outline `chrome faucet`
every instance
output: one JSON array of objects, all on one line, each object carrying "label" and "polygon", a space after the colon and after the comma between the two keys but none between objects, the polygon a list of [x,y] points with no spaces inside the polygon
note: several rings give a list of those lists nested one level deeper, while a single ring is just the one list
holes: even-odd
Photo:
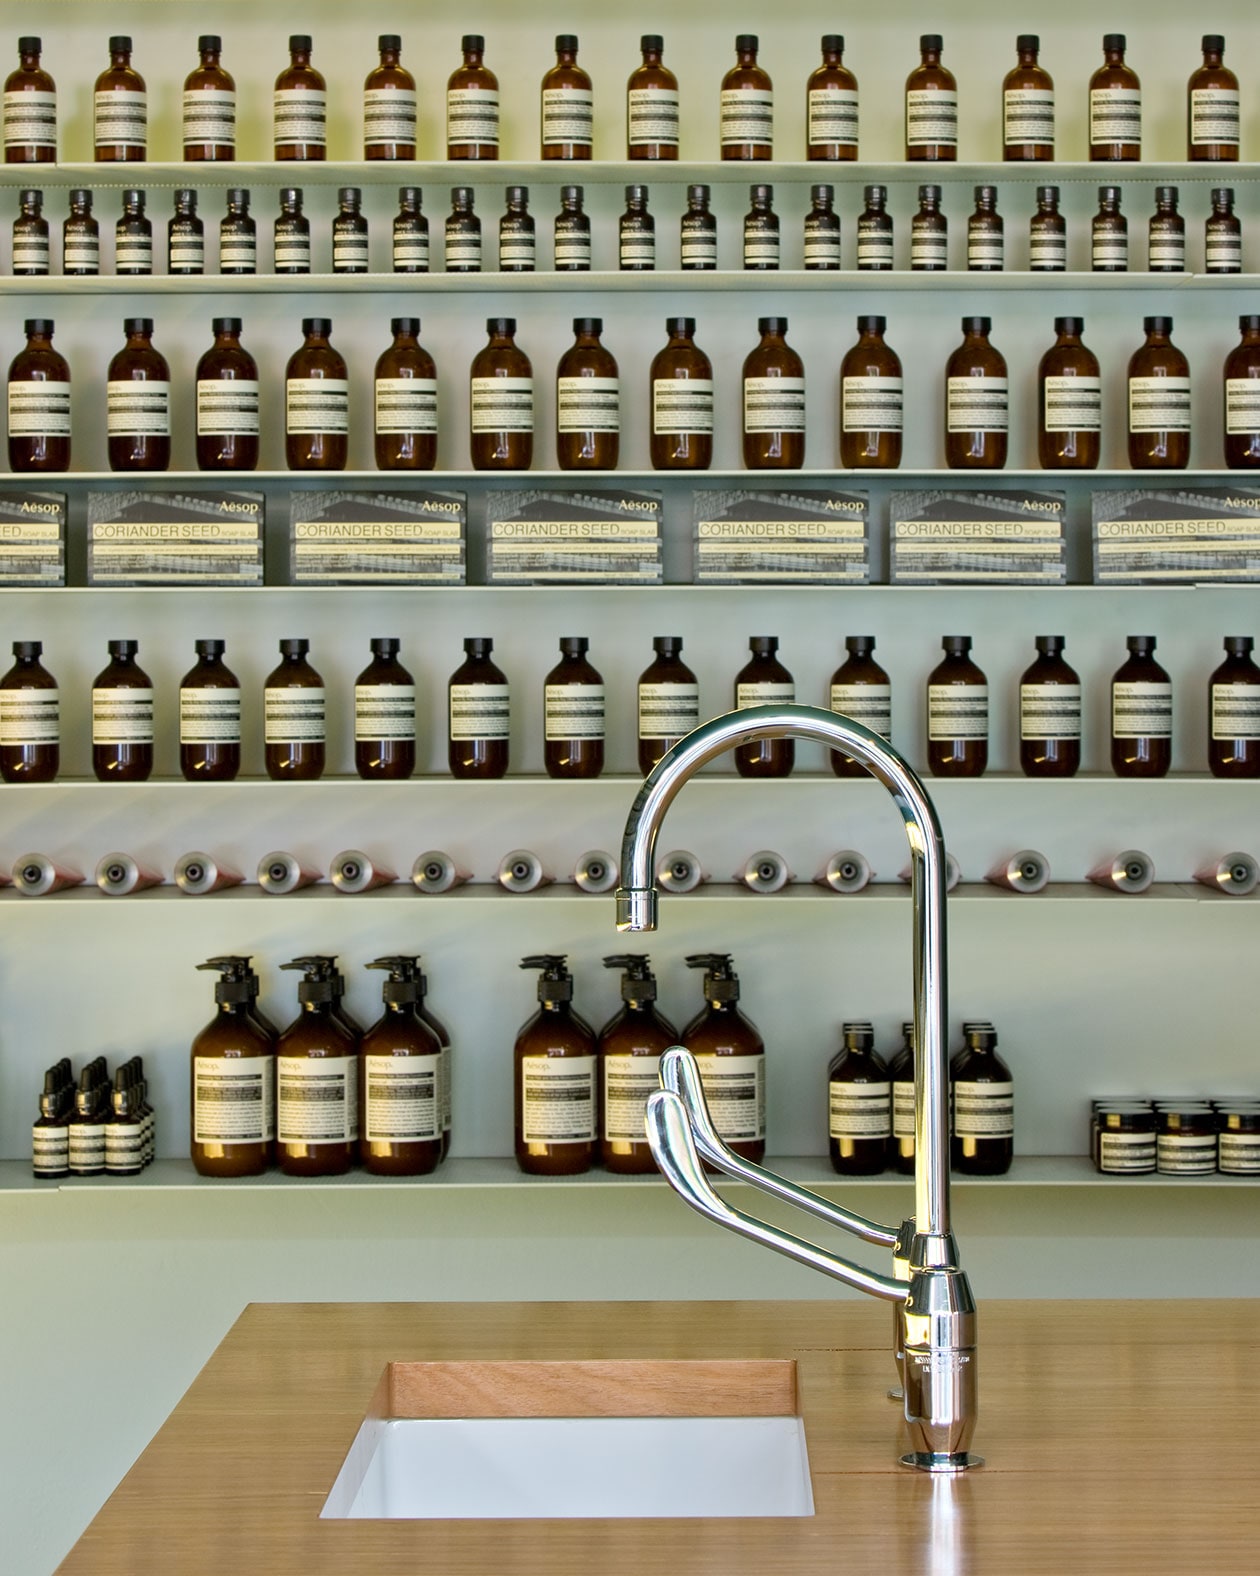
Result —
[{"label": "chrome faucet", "polygon": [[[682,1047],[672,1047],[661,1058],[661,1088],[647,1100],[647,1135],[659,1168],[686,1203],[714,1222],[850,1286],[895,1304],[898,1358],[903,1374],[904,1411],[913,1446],[901,1463],[937,1474],[958,1473],[982,1461],[968,1451],[977,1415],[976,1309],[950,1228],[945,949],[945,851],[936,812],[920,779],[882,737],[847,717],[817,708],[790,705],[751,708],[717,718],[699,727],[668,752],[642,785],[627,818],[621,864],[624,884],[616,893],[618,930],[655,930],[659,898],[653,882],[655,842],[666,811],[684,784],[699,768],[725,751],[761,738],[809,738],[858,758],[890,793],[902,815],[912,860],[915,1081],[915,1215],[895,1228],[862,1217],[733,1154],[718,1136],[707,1111],[697,1063]],[[868,1242],[892,1249],[892,1274],[865,1268],[724,1203],[706,1178],[701,1160]]]}]

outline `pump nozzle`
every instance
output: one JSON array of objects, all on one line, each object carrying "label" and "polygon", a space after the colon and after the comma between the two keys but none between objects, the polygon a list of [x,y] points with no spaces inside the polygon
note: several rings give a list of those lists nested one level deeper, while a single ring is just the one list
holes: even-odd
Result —
[{"label": "pump nozzle", "polygon": [[731,954],[697,954],[687,956],[685,961],[688,968],[705,969],[704,992],[707,1000],[714,1003],[732,1002],[738,1000],[740,990],[739,981],[731,965]]},{"label": "pump nozzle", "polygon": [[253,998],[252,983],[254,979],[250,965],[250,958],[233,954],[213,958],[202,964],[194,966],[200,971],[219,970],[222,976],[215,986],[215,1001],[220,1004],[246,1004]]},{"label": "pump nozzle", "polygon": [[298,998],[300,1003],[330,1003],[335,999],[337,977],[335,969],[336,958],[324,955],[303,956],[279,966],[284,970],[305,970],[306,978],[298,985]]},{"label": "pump nozzle", "polygon": [[650,967],[650,960],[648,954],[620,954],[605,957],[602,961],[606,968],[619,968],[623,970],[620,993],[623,1001],[639,1004],[656,1000],[657,994],[657,983]]},{"label": "pump nozzle", "polygon": [[567,970],[567,955],[542,954],[526,956],[519,964],[522,969],[538,969],[542,971],[538,984],[538,999],[543,1002],[571,1001],[573,992],[572,974]]},{"label": "pump nozzle", "polygon": [[415,979],[418,973],[419,955],[388,955],[372,961],[364,966],[369,969],[390,971],[393,979],[399,981]]}]

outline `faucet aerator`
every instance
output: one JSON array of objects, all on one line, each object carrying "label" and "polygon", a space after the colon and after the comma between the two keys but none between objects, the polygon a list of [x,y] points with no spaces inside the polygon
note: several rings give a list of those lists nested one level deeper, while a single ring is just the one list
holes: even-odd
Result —
[{"label": "faucet aerator", "polygon": [[654,887],[642,888],[619,888],[616,893],[616,929],[622,932],[639,932],[656,931],[658,921],[658,893]]}]

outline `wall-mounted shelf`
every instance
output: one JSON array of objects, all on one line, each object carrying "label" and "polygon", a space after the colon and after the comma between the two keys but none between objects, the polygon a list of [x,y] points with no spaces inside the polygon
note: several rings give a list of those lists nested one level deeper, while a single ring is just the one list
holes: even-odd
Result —
[{"label": "wall-mounted shelf", "polygon": [[38,490],[56,486],[110,483],[127,489],[195,484],[218,489],[247,488],[256,483],[285,483],[298,488],[329,489],[350,485],[405,486],[408,482],[429,489],[472,484],[511,489],[526,485],[566,485],[576,490],[614,486],[678,486],[696,489],[711,484],[738,484],[744,488],[782,490],[798,485],[854,486],[867,481],[893,482],[910,488],[925,483],[936,486],[992,488],[1016,485],[1056,489],[1069,484],[1121,484],[1138,488],[1154,488],[1193,482],[1248,484],[1248,478],[1260,479],[1260,471],[1199,468],[1176,471],[1138,471],[1118,468],[1089,471],[1052,471],[1017,467],[984,471],[924,467],[894,470],[813,467],[790,470],[711,469],[707,471],[656,471],[628,466],[611,471],[569,471],[538,468],[521,471],[482,471],[456,468],[425,471],[346,470],[317,472],[306,470],[204,471],[171,469],[161,472],[72,471],[67,473],[9,474],[3,484]]}]

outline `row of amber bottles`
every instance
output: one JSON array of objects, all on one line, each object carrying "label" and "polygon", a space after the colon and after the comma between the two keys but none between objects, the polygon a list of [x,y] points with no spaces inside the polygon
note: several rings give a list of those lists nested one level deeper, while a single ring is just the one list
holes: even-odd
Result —
[{"label": "row of amber bottles", "polygon": [[[736,64],[722,78],[718,101],[720,153],[723,160],[769,160],[774,150],[774,89],[755,35],[739,34],[735,41]],[[920,62],[906,78],[904,97],[905,158],[914,161],[954,161],[958,153],[960,110],[957,81],[943,62],[943,36],[929,33],[920,37]],[[379,61],[363,83],[363,158],[415,159],[420,138],[416,79],[401,61],[401,36],[383,33],[378,40]],[[273,93],[273,149],[276,160],[324,160],[329,142],[327,80],[313,64],[311,36],[291,35],[289,65],[278,74]],[[148,153],[147,83],[132,63],[132,40],[122,34],[109,39],[110,64],[96,80],[93,98],[94,158],[103,163],[144,161]],[[185,161],[230,161],[236,159],[236,82],[223,65],[221,37],[203,34],[198,41],[199,62],[184,82],[181,125]],[[1008,161],[1048,161],[1055,157],[1055,87],[1040,59],[1040,39],[1023,33],[1016,40],[1017,61],[1001,84],[1002,156]],[[1087,88],[1090,160],[1135,161],[1142,156],[1142,94],[1139,76],[1127,62],[1124,35],[1106,34],[1102,62]],[[1239,80],[1223,61],[1225,38],[1211,33],[1202,38],[1202,62],[1189,77],[1186,99],[1186,157],[1198,161],[1237,161],[1240,144]],[[626,84],[626,157],[645,160],[677,160],[680,150],[680,98],[677,77],[663,62],[664,38],[645,34],[640,41],[641,60]],[[540,91],[540,155],[543,159],[590,160],[594,149],[594,87],[578,60],[578,37],[563,33],[555,38],[556,63],[543,75]],[[859,82],[844,62],[845,38],[829,33],[821,39],[821,62],[806,79],[806,159],[856,160],[859,152]],[[498,159],[500,142],[499,80],[485,63],[485,38],[469,34],[462,39],[463,63],[451,74],[446,91],[446,157],[453,160]],[[56,88],[41,62],[42,40],[29,36],[18,39],[19,67],[4,82],[4,151],[8,163],[55,162],[57,150]]]}]

